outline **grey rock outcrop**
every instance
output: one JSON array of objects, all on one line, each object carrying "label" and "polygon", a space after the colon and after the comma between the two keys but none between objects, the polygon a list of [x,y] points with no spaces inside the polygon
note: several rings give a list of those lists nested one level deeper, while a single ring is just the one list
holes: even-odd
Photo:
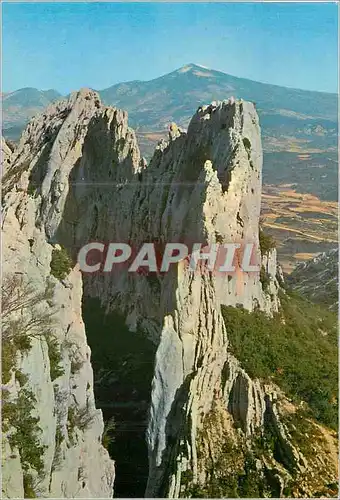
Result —
[{"label": "grey rock outcrop", "polygon": [[[102,107],[95,92],[84,89],[66,101],[52,105],[41,115],[31,121],[21,139],[10,169],[4,180],[5,200],[5,230],[11,242],[20,238],[23,246],[12,244],[18,253],[37,262],[43,262],[42,269],[46,275],[54,243],[62,243],[74,257],[80,247],[91,240],[131,242],[137,247],[146,241],[158,241],[161,245],[169,241],[199,242],[206,244],[241,241],[256,243],[258,256],[258,224],[260,208],[262,153],[258,119],[253,104],[241,101],[226,101],[201,108],[193,118],[187,132],[179,134],[157,149],[148,167],[142,168],[134,132],[127,127],[127,115],[118,109]],[[241,305],[250,310],[256,306],[270,313],[278,308],[275,255],[272,251],[273,265],[268,269],[271,291],[264,291],[256,273],[241,273],[239,269],[233,276],[191,273],[182,263],[163,276],[150,277],[113,271],[111,275],[84,275],[84,294],[99,298],[104,306],[124,314],[131,329],[141,328],[158,346],[152,387],[150,416],[147,436],[150,468],[147,496],[178,495],[180,484],[180,459],[169,444],[185,438],[194,469],[196,465],[195,435],[203,414],[208,412],[214,400],[214,390],[221,386],[221,373],[228,360],[228,338],[220,311],[221,304]],[[257,407],[247,413],[247,428],[252,426],[251,420],[261,420],[261,409]],[[38,271],[28,270],[26,258],[21,269],[31,279]],[[13,267],[14,254],[10,252],[5,258]],[[61,284],[57,284],[66,294],[71,293]],[[187,428],[186,436],[181,436],[183,427]],[[170,465],[175,472],[168,475]],[[16,224],[15,233],[8,234]]]},{"label": "grey rock outcrop", "polygon": [[[233,100],[217,102],[199,109],[192,119],[186,133],[182,132],[159,145],[148,166],[141,159],[134,132],[128,127],[126,112],[102,106],[96,92],[84,89],[63,102],[51,105],[44,114],[32,120],[23,135],[4,179],[4,233],[8,243],[5,273],[20,272],[39,289],[45,287],[54,245],[63,244],[75,262],[79,248],[91,241],[131,243],[136,250],[145,242],[156,242],[161,250],[167,242],[201,243],[207,245],[236,242],[255,243],[257,258],[266,273],[266,288],[262,283],[258,272],[241,272],[240,266],[231,276],[210,272],[191,272],[183,261],[164,274],[132,274],[113,267],[112,273],[83,274],[83,293],[88,297],[98,298],[107,311],[117,311],[126,318],[126,323],[132,331],[140,330],[157,345],[151,393],[147,438],[149,457],[149,475],[146,497],[179,497],[183,490],[183,476],[188,466],[192,470],[194,483],[201,478],[206,458],[198,455],[197,438],[213,406],[218,406],[225,420],[239,421],[244,434],[251,437],[262,425],[274,391],[247,375],[229,351],[228,336],[221,313],[221,305],[241,306],[249,310],[259,308],[271,316],[279,307],[276,255],[275,249],[261,256],[259,245],[259,230],[262,154],[259,122],[254,106],[248,102]],[[58,337],[61,343],[71,335],[75,340],[84,367],[74,382],[70,374],[69,353],[66,348],[63,360],[65,374],[57,380],[59,389],[67,392],[78,408],[83,408],[86,398],[96,417],[86,432],[77,431],[77,444],[66,449],[59,475],[53,474],[49,496],[109,496],[113,478],[113,465],[100,443],[103,420],[94,406],[91,368],[81,316],[81,276],[76,266],[64,281],[55,280],[55,305],[59,321]],[[48,364],[31,385],[33,389],[41,379],[48,394],[40,401],[36,390],[43,427],[52,429],[43,433],[48,449],[44,463],[46,471],[51,468],[55,417],[53,413],[53,385],[48,379]],[[40,356],[45,352],[40,339],[22,363],[22,370],[31,373],[33,364],[44,364]],[[216,441],[222,438],[227,427],[215,428]],[[71,476],[80,467],[88,479]],[[6,483],[8,492],[16,483],[9,479]],[[20,475],[20,461],[17,461],[17,480]],[[88,461],[92,453],[92,471]],[[45,478],[44,493],[49,481]]]},{"label": "grey rock outcrop", "polygon": [[[21,498],[34,495],[57,498],[63,497],[70,498],[81,497],[92,498],[113,496],[114,465],[101,443],[103,428],[102,412],[95,407],[93,388],[93,375],[81,312],[82,278],[79,270],[76,266],[63,281],[51,275],[50,267],[53,251],[59,249],[49,242],[49,236],[40,222],[44,209],[52,211],[49,202],[49,191],[42,186],[42,194],[38,197],[33,197],[33,191],[28,189],[29,183],[28,176],[39,151],[44,154],[41,143],[36,142],[39,127],[49,126],[44,115],[39,121],[29,125],[21,140],[18,151],[12,155],[11,163],[4,175],[4,189],[5,193],[3,227],[3,278],[5,287],[20,278],[10,299],[16,300],[16,294],[27,293],[27,308],[12,312],[11,321],[38,322],[29,335],[24,332],[23,338],[29,338],[30,348],[17,347],[7,381],[3,379],[3,414],[7,428],[3,436],[3,446],[2,497],[7,498]],[[5,410],[22,400],[26,406],[24,438],[14,441],[19,428],[12,425],[14,418]],[[75,122],[86,109],[87,100],[72,98],[69,103]],[[52,338],[58,354],[58,361],[51,356],[50,348]],[[67,155],[68,143],[65,151],[58,150],[56,154],[65,154],[63,165],[72,159]],[[32,418],[37,418],[37,422],[30,421],[29,402],[33,400]],[[9,343],[3,338],[3,346],[12,345],[16,337],[20,340],[18,332]],[[57,159],[51,152],[51,175]],[[43,298],[36,304],[35,297],[39,295]],[[47,288],[53,289],[53,294],[47,294]],[[45,318],[39,327],[39,318]],[[49,130],[44,129],[45,139]],[[55,109],[62,109],[65,117],[65,107]],[[52,374],[57,367],[59,373]]]}]

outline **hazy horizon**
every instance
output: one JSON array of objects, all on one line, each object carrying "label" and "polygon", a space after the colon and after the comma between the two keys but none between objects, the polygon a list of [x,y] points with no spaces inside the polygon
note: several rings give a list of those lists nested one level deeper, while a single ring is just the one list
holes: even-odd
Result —
[{"label": "hazy horizon", "polygon": [[100,90],[119,83],[137,80],[149,81],[192,63],[241,78],[284,87],[331,93],[337,93],[338,68],[337,17],[338,6],[334,3],[196,3],[59,3],[4,3],[2,7],[3,29],[3,93],[13,92],[21,88],[54,89],[65,95],[84,86]]},{"label": "hazy horizon", "polygon": [[[200,64],[191,62],[192,63],[185,64],[181,67],[170,71],[155,78],[150,80],[135,80],[117,82],[111,86],[127,83],[135,82],[139,81],[144,82],[155,80],[173,72],[177,71],[184,67],[192,65],[194,66],[198,66],[207,70],[220,72],[233,77],[251,81],[253,81],[267,85],[272,85],[293,90],[301,90],[307,92],[316,92],[328,94],[337,94],[337,92],[328,92],[316,90],[307,89],[303,89],[295,87],[291,87],[280,85],[274,84],[270,82],[263,82],[259,80],[253,80],[249,78],[244,78],[237,75],[231,75],[227,73],[221,71],[214,68],[209,68]],[[3,94],[12,94],[18,91],[26,89],[35,89],[44,92],[50,91],[54,91],[59,92],[61,96],[65,96],[71,93],[76,92],[82,88],[89,88],[95,91],[99,92],[107,88],[95,88],[85,85],[83,85],[78,88],[72,89],[69,92],[65,93],[60,92],[58,88],[48,88],[26,87],[22,87],[9,91],[3,91]],[[108,88],[112,86],[106,87]]]}]

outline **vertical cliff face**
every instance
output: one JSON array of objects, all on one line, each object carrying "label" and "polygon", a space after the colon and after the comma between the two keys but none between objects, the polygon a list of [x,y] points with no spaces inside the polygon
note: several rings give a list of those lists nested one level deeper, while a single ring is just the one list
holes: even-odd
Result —
[{"label": "vertical cliff face", "polygon": [[[176,132],[158,146],[148,167],[141,159],[134,133],[128,126],[126,112],[102,106],[96,93],[84,89],[66,101],[50,106],[45,114],[33,119],[22,138],[4,180],[5,194],[4,234],[9,243],[5,256],[5,275],[19,272],[38,290],[44,290],[49,278],[55,286],[53,298],[44,307],[54,307],[59,327],[57,335],[61,350],[64,373],[53,383],[48,380],[49,362],[44,339],[32,339],[32,349],[15,364],[31,377],[27,383],[34,393],[41,413],[42,436],[47,447],[44,456],[44,470],[51,470],[58,417],[63,438],[61,468],[43,478],[43,487],[52,496],[108,496],[112,485],[113,466],[100,444],[102,425],[100,413],[94,409],[92,375],[81,314],[81,277],[74,263],[79,248],[90,241],[126,242],[138,249],[143,242],[156,242],[162,250],[167,242],[200,243],[204,244],[240,242],[255,243],[262,273],[244,273],[238,267],[233,275],[191,272],[184,262],[172,267],[168,273],[132,274],[123,269],[83,276],[85,298],[98,299],[104,312],[119,314],[132,332],[151,340],[156,350],[150,394],[147,429],[149,472],[146,493],[148,497],[176,497],[189,495],[189,486],[207,482],[209,466],[216,466],[225,436],[230,436],[237,450],[251,448],[257,435],[269,422],[284,450],[282,461],[260,461],[261,474],[275,476],[279,495],[284,489],[286,473],[292,462],[297,469],[302,460],[299,450],[292,445],[279,416],[276,387],[249,377],[230,350],[228,335],[221,312],[222,306],[235,306],[250,310],[259,309],[271,315],[279,309],[276,250],[268,249],[261,254],[259,235],[262,153],[258,118],[253,104],[231,100],[200,108],[194,116],[186,133]],[[74,262],[64,277],[50,278],[51,269],[68,259],[57,245],[64,246]],[[87,426],[69,424],[84,406],[96,416]],[[60,417],[56,409],[56,385],[59,392],[67,393],[66,414],[71,407],[71,415]],[[9,390],[11,399],[15,397],[18,384],[12,372]],[[72,374],[72,358],[76,354],[84,364]],[[18,474],[22,474],[21,458],[15,457]],[[70,425],[77,430],[71,444]],[[92,470],[87,464],[91,454]],[[39,365],[39,374],[31,367]]]},{"label": "vertical cliff face", "polygon": [[[60,160],[73,166],[75,154],[70,151],[70,144],[63,141],[61,124],[69,112],[77,123],[86,111],[87,100],[79,102],[75,97],[61,112],[57,106],[58,120],[60,149],[52,145],[56,132],[43,117],[39,124],[33,122],[23,135],[20,145],[4,175],[3,262],[3,423],[4,427],[3,446],[3,497],[18,498],[37,496],[50,497],[111,497],[114,478],[114,465],[101,443],[104,426],[101,411],[95,408],[92,370],[81,310],[82,280],[80,271],[57,258],[62,254],[59,246],[54,246],[40,220],[51,210],[49,191],[45,186],[47,177],[57,170],[61,175]],[[49,148],[51,164],[49,168],[43,167],[46,177],[41,177],[40,196],[35,196],[28,177],[40,159],[47,157],[46,149]],[[45,146],[39,134],[44,134]],[[49,220],[53,226],[53,214]],[[47,143],[50,132],[51,143]]]},{"label": "vertical cliff face", "polygon": [[12,151],[11,149],[2,136],[1,139],[1,152],[2,170],[2,174],[4,174],[11,161]]}]

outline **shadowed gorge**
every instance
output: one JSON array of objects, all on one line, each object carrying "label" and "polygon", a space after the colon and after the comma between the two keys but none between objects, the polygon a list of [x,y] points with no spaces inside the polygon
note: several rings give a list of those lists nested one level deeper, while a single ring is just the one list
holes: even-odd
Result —
[{"label": "shadowed gorge", "polygon": [[94,388],[96,404],[103,411],[104,423],[113,418],[114,424],[112,435],[112,441],[108,447],[111,458],[115,460],[116,476],[114,494],[115,498],[134,497],[143,497],[145,491],[148,475],[148,454],[145,435],[146,431],[155,353],[156,348],[140,331],[132,332],[128,329],[122,316],[113,312],[106,314],[98,299],[84,298],[82,308],[88,342],[91,349],[91,360],[94,372]]}]

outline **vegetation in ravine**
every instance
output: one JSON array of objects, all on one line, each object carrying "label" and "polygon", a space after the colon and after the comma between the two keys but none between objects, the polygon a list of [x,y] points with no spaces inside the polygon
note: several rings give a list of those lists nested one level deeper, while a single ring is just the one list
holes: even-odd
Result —
[{"label": "vegetation in ravine", "polygon": [[116,424],[115,419],[116,418],[112,417],[106,421],[104,427],[104,429],[102,437],[102,445],[103,445],[105,449],[109,450],[110,445],[115,441],[115,437],[114,433],[116,429]]},{"label": "vegetation in ravine", "polygon": [[213,455],[209,451],[211,436],[208,430],[216,428],[217,420],[217,415],[213,409],[205,418],[204,425],[197,438],[197,455],[200,459],[204,447],[206,456],[205,461],[208,465],[205,471],[205,476],[204,484],[193,483],[193,473],[189,470],[182,473],[181,482],[184,487],[181,497],[202,498],[249,498],[278,497],[280,492],[279,483],[266,476],[265,471],[258,467],[259,460],[265,456],[269,457],[273,453],[274,444],[273,437],[268,429],[264,429],[265,433],[254,435],[251,448],[245,439],[239,438],[237,442],[229,436],[224,436],[223,443],[215,443]]},{"label": "vegetation in ravine", "polygon": [[[10,379],[12,370],[15,366],[16,358],[18,353],[25,354],[31,349],[33,338],[44,338],[47,343],[50,362],[50,372],[52,380],[62,375],[64,372],[60,365],[61,359],[60,347],[56,338],[53,332],[54,325],[53,314],[53,309],[48,305],[53,296],[54,290],[54,286],[49,282],[45,290],[40,292],[35,291],[31,285],[24,282],[23,278],[19,276],[14,275],[9,277],[4,278],[2,285],[2,379],[3,383],[8,383]],[[48,306],[42,307],[44,303]]]},{"label": "vegetation in ravine", "polygon": [[76,430],[78,429],[83,432],[90,427],[94,420],[95,415],[87,406],[81,407],[73,406],[68,407],[67,422],[67,428],[68,434],[71,444],[74,444],[76,436]]},{"label": "vegetation in ravine", "polygon": [[68,402],[69,395],[68,390],[63,389],[58,385],[54,385],[53,390],[54,388],[55,411],[56,421],[55,444],[55,448],[51,468],[51,473],[59,469],[62,463],[63,456],[62,447],[63,443],[65,440],[65,436],[63,423],[67,414]]},{"label": "vegetation in ravine", "polygon": [[324,309],[303,299],[293,292],[280,294],[282,308],[272,319],[259,310],[251,313],[243,309],[222,306],[222,312],[231,346],[231,350],[251,377],[265,379],[270,379],[283,389],[290,397],[297,401],[305,401],[310,409],[310,413],[315,419],[332,428],[337,429],[338,407],[338,401],[337,324],[335,314]]},{"label": "vegetation in ravine", "polygon": [[269,287],[270,282],[270,278],[268,273],[266,271],[264,266],[261,266],[260,273],[260,280],[264,292],[267,292]]},{"label": "vegetation in ravine", "polygon": [[[116,474],[115,483],[115,496],[122,498],[144,495],[148,476],[148,453],[145,436],[147,424],[156,347],[147,337],[140,327],[134,332],[129,329],[123,316],[114,311],[107,313],[100,305],[100,300],[83,297],[83,318],[86,326],[87,340],[91,349],[91,362],[94,372],[94,381],[96,401],[96,406],[102,409],[105,425],[102,441],[115,461]],[[100,342],[98,342],[98,332],[100,332]],[[114,401],[111,394],[115,394]]]},{"label": "vegetation in ravine", "polygon": [[50,363],[50,373],[51,381],[53,381],[64,374],[65,372],[63,368],[60,364],[62,360],[62,356],[59,343],[55,337],[49,334],[46,338],[48,349],[48,355]]},{"label": "vegetation in ravine", "polygon": [[9,444],[12,449],[18,451],[23,472],[23,485],[25,498],[35,498],[38,494],[38,481],[43,472],[43,456],[45,448],[40,441],[41,429],[39,425],[40,417],[34,414],[37,400],[34,394],[27,386],[30,378],[16,367],[18,356],[23,356],[31,350],[33,339],[42,338],[47,342],[48,353],[50,361],[50,374],[52,380],[62,375],[64,371],[60,365],[61,357],[59,345],[53,333],[54,324],[53,315],[53,310],[50,304],[53,294],[53,286],[49,283],[44,291],[38,292],[29,284],[25,283],[22,276],[13,275],[9,277],[5,277],[2,284],[2,380],[4,384],[8,384],[14,372],[16,382],[20,387],[16,399],[11,399],[5,387],[3,388],[2,401],[2,431],[7,434]]},{"label": "vegetation in ravine", "polygon": [[261,253],[262,256],[269,253],[270,251],[276,247],[276,243],[273,237],[265,232],[262,228],[260,228],[259,233],[259,242]]},{"label": "vegetation in ravine", "polygon": [[2,417],[2,426],[3,432],[8,432],[8,442],[13,450],[17,449],[20,455],[20,461],[23,472],[23,482],[25,498],[32,498],[36,497],[32,472],[32,468],[40,477],[43,473],[44,468],[43,455],[46,447],[40,443],[39,437],[41,432],[39,425],[39,416],[34,416],[33,414],[35,407],[36,399],[33,393],[29,389],[21,388],[17,398],[12,401],[8,401],[8,398],[3,396]]},{"label": "vegetation in ravine", "polygon": [[55,248],[52,252],[52,257],[50,265],[51,270],[51,274],[56,278],[60,280],[65,279],[71,271],[72,267],[72,260],[68,254],[66,248],[62,247],[59,249]]},{"label": "vegetation in ravine", "polygon": [[[298,497],[305,496],[306,492],[304,482],[308,480],[308,489],[312,497],[325,496],[335,496],[337,485],[332,480],[332,474],[328,475],[329,463],[317,460],[316,453],[317,446],[324,447],[324,435],[319,426],[313,422],[305,408],[296,408],[296,412],[280,414],[280,420],[288,430],[293,442],[297,446],[311,466],[310,473],[300,469],[289,449],[285,446],[285,442],[280,440],[270,419],[265,417],[264,425],[250,438],[235,428],[225,432],[222,438],[216,434],[215,430],[226,420],[213,403],[211,411],[205,416],[202,427],[198,432],[196,442],[197,457],[199,462],[203,458],[204,468],[204,479],[195,484],[192,470],[187,470],[181,473],[181,483],[182,487],[180,497],[185,498],[261,498]],[[281,475],[280,470],[281,465],[287,470],[287,474]]]}]

